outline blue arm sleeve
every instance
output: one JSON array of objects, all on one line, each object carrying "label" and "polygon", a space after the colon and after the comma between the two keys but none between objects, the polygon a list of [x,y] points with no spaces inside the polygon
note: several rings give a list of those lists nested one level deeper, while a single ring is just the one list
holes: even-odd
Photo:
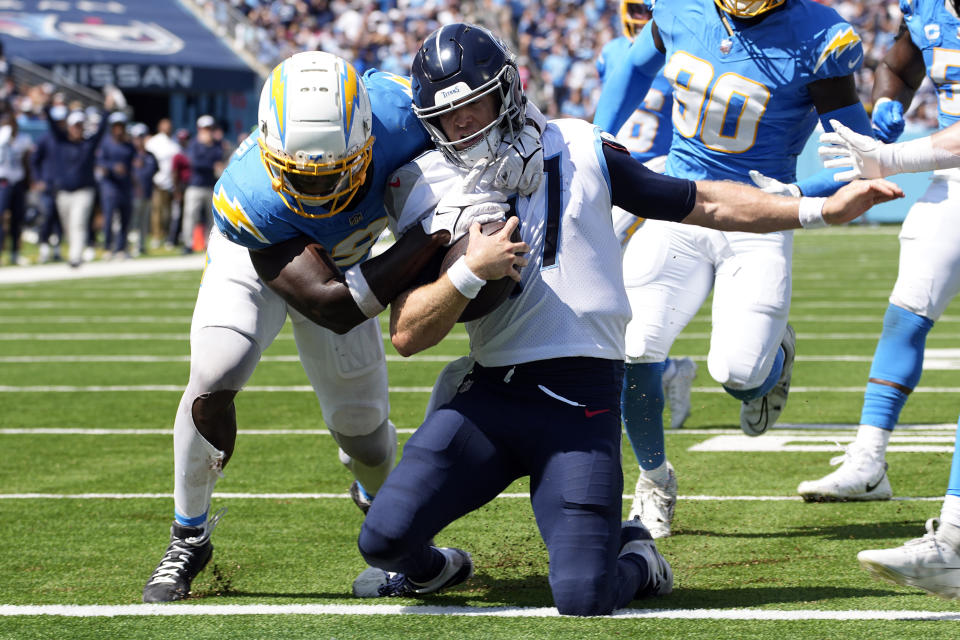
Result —
[{"label": "blue arm sleeve", "polygon": [[612,203],[639,217],[680,222],[691,212],[696,202],[696,183],[689,180],[659,174],[650,170],[630,155],[624,147],[608,140],[602,140],[602,151],[610,186]]},{"label": "blue arm sleeve", "polygon": [[[870,119],[866,113],[862,103],[858,102],[829,112],[819,114],[820,121],[825,131],[829,132],[833,130],[829,123],[831,119],[837,120],[857,132],[867,136],[873,137]],[[828,196],[840,188],[845,183],[834,181],[834,175],[845,169],[825,169],[796,183],[804,196]]]},{"label": "blue arm sleeve", "polygon": [[628,51],[627,59],[617,64],[609,64],[607,69],[608,79],[603,87],[593,122],[603,130],[615,134],[641,103],[660,68],[664,65],[665,55],[656,48],[652,33],[652,20],[640,33]]}]

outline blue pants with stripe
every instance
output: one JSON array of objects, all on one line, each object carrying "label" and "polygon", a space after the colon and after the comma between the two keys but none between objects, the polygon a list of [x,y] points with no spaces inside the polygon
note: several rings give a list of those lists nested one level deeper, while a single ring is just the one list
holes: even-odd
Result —
[{"label": "blue pants with stripe", "polygon": [[629,603],[648,579],[646,568],[628,557],[619,561],[622,489],[620,403],[623,362],[589,358],[562,358],[508,367],[490,368],[475,366],[452,401],[433,412],[406,444],[401,461],[376,496],[360,533],[359,548],[369,565],[421,576],[433,553],[426,543],[448,524],[492,500],[518,478],[529,475],[533,512],[550,557],[550,585],[559,613],[577,615],[604,615]]}]

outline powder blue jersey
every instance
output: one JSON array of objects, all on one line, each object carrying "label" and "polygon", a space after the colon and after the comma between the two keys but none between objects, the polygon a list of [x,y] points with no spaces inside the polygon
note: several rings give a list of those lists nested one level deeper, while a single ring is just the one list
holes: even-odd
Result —
[{"label": "powder blue jersey", "polygon": [[922,53],[928,75],[936,88],[938,96],[938,119],[941,128],[947,127],[960,119],[960,20],[947,9],[943,0],[900,0],[900,7],[912,42]]},{"label": "powder blue jersey", "polygon": [[807,85],[817,80],[851,75],[862,65],[863,53],[859,36],[833,9],[808,0],[791,0],[753,25],[727,18],[735,33],[729,35],[713,2],[706,0],[672,0],[655,4],[653,16],[666,49],[663,75],[672,83],[674,92],[673,120],[674,132],[666,167],[666,174],[693,179],[729,179],[750,183],[748,173],[752,168],[788,184],[795,181],[796,159],[817,123],[817,115]]},{"label": "powder blue jersey", "polygon": [[[389,174],[431,146],[429,136],[412,111],[409,78],[370,69],[361,79],[367,89],[372,109],[374,142],[367,186],[362,198],[347,209],[329,218],[306,218],[291,211],[271,186],[271,176],[260,155],[256,132],[240,145],[214,188],[213,207],[215,221],[221,233],[234,242],[251,249],[261,249],[304,234],[325,248],[339,267],[344,268],[361,261],[387,225],[387,216],[383,203],[384,192]],[[307,213],[323,213],[325,208],[305,206]]]},{"label": "powder blue jersey", "polygon": [[[616,137],[630,152],[636,158],[642,162],[664,155],[669,151],[672,135],[671,110],[673,102],[671,85],[660,72],[653,81],[642,103],[618,131]],[[609,42],[604,46],[596,65],[601,82],[605,80],[608,69],[619,62],[627,59],[627,51],[631,45],[631,40],[623,35]]]}]

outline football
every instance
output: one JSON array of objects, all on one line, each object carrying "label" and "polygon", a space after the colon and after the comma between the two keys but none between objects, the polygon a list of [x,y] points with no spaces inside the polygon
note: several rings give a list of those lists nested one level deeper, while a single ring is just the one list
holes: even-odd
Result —
[{"label": "football", "polygon": [[[457,322],[464,322],[477,319],[489,313],[501,305],[513,292],[518,283],[507,276],[497,280],[487,281],[475,298],[469,302]],[[466,253],[469,242],[469,235],[466,235],[449,247],[441,263],[440,274],[444,273],[452,266],[454,262]],[[505,225],[505,220],[483,224],[481,230],[484,235],[491,235],[501,229]],[[519,225],[512,234],[511,239],[517,243],[521,240]]]}]

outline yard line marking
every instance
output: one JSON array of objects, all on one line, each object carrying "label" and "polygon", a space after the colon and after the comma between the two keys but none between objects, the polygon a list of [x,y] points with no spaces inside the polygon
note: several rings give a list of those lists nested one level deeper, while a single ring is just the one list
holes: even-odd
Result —
[{"label": "yard line marking", "polygon": [[[93,428],[7,428],[0,430],[0,435],[151,435],[173,435],[173,429],[115,429]],[[261,435],[331,435],[327,429],[239,429],[238,434]],[[397,428],[396,433],[412,433],[417,429],[411,428]]]},{"label": "yard line marking", "polygon": [[[792,441],[807,437],[833,440],[852,440],[859,425],[853,424],[804,424],[782,423],[772,427],[764,438],[749,437],[748,442],[760,442],[770,437],[788,436]],[[93,428],[71,427],[39,427],[35,428],[0,428],[0,435],[173,435],[173,428]],[[897,425],[895,441],[908,437],[901,434],[905,432],[922,432],[931,436],[947,438],[953,438],[957,426],[949,422],[940,424],[905,424]],[[237,430],[240,434],[263,435],[330,435],[327,429],[309,429],[245,428]],[[697,437],[727,435],[743,436],[743,432],[738,428],[705,428],[669,430],[665,433],[670,436],[692,436]],[[416,428],[397,428],[397,433],[413,433]],[[808,434],[812,431],[824,431],[829,432],[813,436]]]},{"label": "yard line marking", "polygon": [[[183,392],[184,385],[92,385],[88,386],[70,385],[36,385],[28,386],[0,385],[0,393],[30,393],[34,392],[51,393],[96,392],[146,392],[169,391]],[[314,392],[311,385],[294,385],[284,386],[256,385],[242,388],[246,392]],[[849,393],[864,393],[865,386],[845,387],[807,387],[797,386],[790,389],[791,393],[826,393],[830,392]],[[960,387],[916,387],[913,393],[960,393]],[[388,387],[391,393],[432,393],[432,387],[424,386],[412,387]],[[722,387],[694,387],[692,391],[698,393],[726,393]]]},{"label": "yard line marking", "polygon": [[[0,363],[12,364],[55,363],[115,363],[119,362],[138,363],[146,363],[190,362],[190,355],[170,356],[144,355],[44,355],[39,356],[0,356]],[[386,358],[387,362],[439,362],[446,363],[455,360],[459,356],[425,355],[417,355],[406,357],[387,354]],[[296,354],[286,356],[262,356],[259,362],[294,362],[299,363],[300,359]]]},{"label": "yard line marking", "polygon": [[[34,392],[51,393],[100,392],[161,392],[166,391],[183,393],[184,385],[101,385],[83,386],[61,385],[37,386],[18,386],[0,385],[0,393]],[[252,386],[244,387],[242,391],[249,392],[314,392],[313,387],[309,385],[275,386]],[[411,387],[388,387],[388,391],[392,393],[431,393],[433,388],[425,386],[421,387],[415,386]]]},{"label": "yard line marking", "polygon": [[[544,618],[561,617],[555,607],[487,607],[378,604],[226,604],[222,605],[196,604],[131,604],[127,605],[0,605],[0,616],[52,616],[71,617],[257,615],[359,615],[370,616],[393,615],[449,616],[515,618]],[[741,608],[737,609],[619,609],[609,617],[621,619],[758,620],[780,621],[785,620],[960,620],[960,613],[947,611],[901,610],[788,610]]]},{"label": "yard line marking", "polygon": [[[140,499],[173,499],[173,493],[92,493],[70,494],[40,493],[12,493],[8,494],[0,494],[0,500],[81,500],[98,499],[117,500]],[[211,497],[220,499],[287,500],[297,499],[310,500],[336,499],[341,500],[352,499],[348,493],[262,493],[214,492]],[[756,496],[750,495],[734,496],[680,495],[677,499],[687,501],[723,502],[728,501],[766,502],[779,501],[802,501],[801,496]],[[891,500],[909,502],[943,501],[943,495],[926,497],[895,497]],[[529,499],[530,495],[526,492],[518,493],[500,493],[496,499]],[[632,499],[633,493],[621,496],[624,501]]]},{"label": "yard line marking", "polygon": [[[120,341],[144,341],[171,340],[189,342],[189,333],[92,333],[88,332],[80,333],[8,333],[0,332],[0,341],[101,341],[105,342]],[[468,337],[464,330],[447,335],[443,340],[466,341]],[[293,341],[292,333],[280,333],[274,340]],[[389,333],[381,332],[381,337],[386,340],[390,338]]]},{"label": "yard line marking", "polygon": [[[792,435],[768,434],[761,438],[743,435],[717,435],[692,446],[686,450],[697,452],[826,452],[840,453],[837,445],[841,442],[853,442],[856,434],[852,431],[845,435],[839,436],[825,434],[821,435]],[[938,452],[953,453],[955,439],[953,435],[905,435],[894,433],[886,450],[890,452]]]}]

